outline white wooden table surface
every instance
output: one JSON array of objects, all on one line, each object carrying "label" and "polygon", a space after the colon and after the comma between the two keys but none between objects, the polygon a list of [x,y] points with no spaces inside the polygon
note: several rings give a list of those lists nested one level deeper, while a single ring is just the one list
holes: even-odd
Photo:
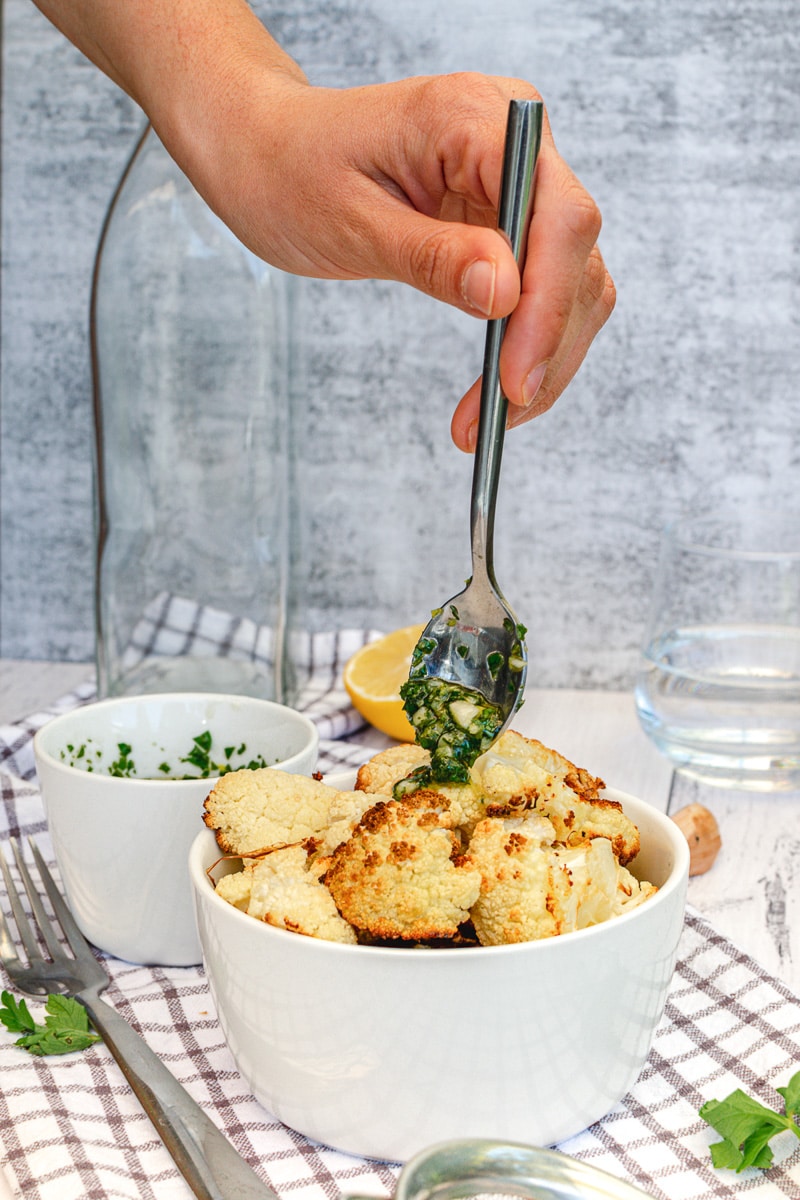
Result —
[{"label": "white wooden table surface", "polygon": [[[528,689],[524,705],[514,724],[521,733],[539,738],[620,790],[633,793],[671,814],[695,800],[715,813],[724,843],[713,869],[690,880],[689,900],[724,933],[800,995],[800,792],[764,794],[729,791],[699,784],[673,772],[639,729],[630,693]],[[0,660],[0,724],[22,717],[60,697],[93,674],[89,664]]]}]

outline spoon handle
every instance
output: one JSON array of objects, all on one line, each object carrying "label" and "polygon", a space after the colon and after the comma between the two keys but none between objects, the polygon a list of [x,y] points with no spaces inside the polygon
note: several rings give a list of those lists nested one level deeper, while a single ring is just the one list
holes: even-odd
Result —
[{"label": "spoon handle", "polygon": [[[482,380],[479,422],[474,464],[471,503],[471,529],[473,581],[485,579],[496,589],[493,562],[494,517],[507,413],[508,402],[499,385],[499,358],[507,317],[488,321]],[[517,264],[521,266],[524,259],[528,230],[533,209],[535,169],[542,136],[543,105],[541,101],[512,100],[509,106],[498,215],[498,229],[508,236]]]}]

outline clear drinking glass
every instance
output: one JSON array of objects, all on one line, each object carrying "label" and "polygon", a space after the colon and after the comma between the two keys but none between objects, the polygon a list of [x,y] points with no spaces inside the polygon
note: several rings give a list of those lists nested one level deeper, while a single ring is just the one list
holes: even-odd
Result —
[{"label": "clear drinking glass", "polygon": [[664,533],[652,608],[636,689],[636,708],[644,730],[681,771],[709,783],[752,790],[787,790],[800,788],[800,512],[736,511],[678,521]]},{"label": "clear drinking glass", "polygon": [[99,693],[104,696],[158,691],[222,691],[288,701],[286,649],[288,439],[289,279],[250,253],[207,206],[149,128],[138,143],[113,199],[98,249],[92,299],[92,336],[97,462],[96,480],[97,524],[96,622]]}]

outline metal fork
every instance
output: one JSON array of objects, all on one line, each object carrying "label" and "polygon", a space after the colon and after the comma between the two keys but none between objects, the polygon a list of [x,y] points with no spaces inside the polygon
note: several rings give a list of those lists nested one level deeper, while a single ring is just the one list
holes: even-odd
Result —
[{"label": "metal fork", "polygon": [[[111,1007],[98,997],[111,982],[78,928],[34,841],[28,841],[42,882],[73,955],[66,953],[26,864],[17,839],[11,839],[12,851],[33,912],[36,930],[27,917],[4,854],[0,853],[0,863],[14,919],[28,962],[21,961],[5,918],[0,910],[0,962],[16,987],[30,996],[60,993],[74,997],[86,1010],[93,1025],[107,1045],[192,1191],[202,1200],[277,1200],[276,1194],[256,1174],[134,1029]],[[36,932],[49,950],[50,958],[43,957]]]}]

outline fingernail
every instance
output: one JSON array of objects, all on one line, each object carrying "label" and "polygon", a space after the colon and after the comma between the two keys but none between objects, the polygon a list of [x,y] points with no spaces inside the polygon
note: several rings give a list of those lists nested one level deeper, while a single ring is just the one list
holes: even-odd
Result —
[{"label": "fingernail", "polygon": [[475,260],[466,270],[462,279],[462,295],[467,304],[483,316],[489,316],[492,310],[496,278],[496,266],[494,262],[489,260]]},{"label": "fingernail", "polygon": [[474,452],[477,444],[478,421],[474,420],[468,427],[466,434],[466,446],[468,452]]},{"label": "fingernail", "polygon": [[547,361],[535,367],[528,375],[523,383],[522,392],[524,408],[528,408],[533,403],[543,381],[548,365]]}]

